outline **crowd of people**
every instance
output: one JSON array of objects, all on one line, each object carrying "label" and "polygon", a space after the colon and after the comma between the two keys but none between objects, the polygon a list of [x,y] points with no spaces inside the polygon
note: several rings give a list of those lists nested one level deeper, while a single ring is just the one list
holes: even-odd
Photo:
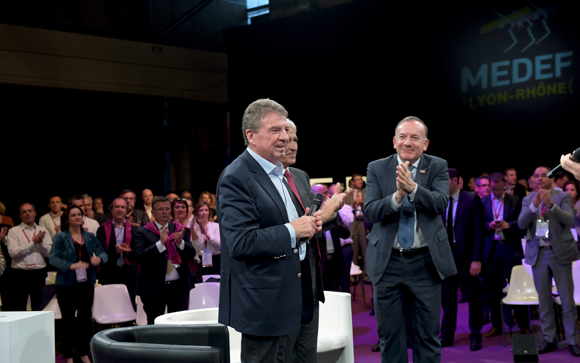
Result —
[{"label": "crowd of people", "polygon": [[132,302],[136,308],[136,294],[140,296],[149,324],[165,312],[187,310],[190,289],[207,274],[219,274],[220,262],[220,234],[215,215],[215,195],[203,191],[196,202],[189,191],[182,192],[180,196],[174,193],[156,197],[148,188],[141,192],[141,207],[136,207],[137,197],[133,190],[125,189],[110,204],[106,212],[102,198],[92,198],[87,194],[71,196],[65,203],[60,196],[51,196],[48,200],[49,212],[37,220],[36,205],[28,201],[19,205],[20,225],[7,216],[4,205],[0,203],[0,294],[2,311],[26,311],[30,297],[30,310],[41,311],[52,297],[45,284],[48,271],[56,271],[55,292],[62,316],[62,336],[61,353],[70,363],[76,355],[84,362],[89,362],[89,343],[93,333],[91,319],[95,284],[122,284],[126,286]]}]

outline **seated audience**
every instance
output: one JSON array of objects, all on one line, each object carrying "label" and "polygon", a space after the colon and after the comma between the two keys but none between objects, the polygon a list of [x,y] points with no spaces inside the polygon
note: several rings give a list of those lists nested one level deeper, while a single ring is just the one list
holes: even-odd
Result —
[{"label": "seated audience", "polygon": [[91,363],[88,356],[89,350],[89,343],[92,336],[92,308],[94,293],[94,285],[96,281],[95,267],[107,262],[108,257],[95,236],[81,229],[84,216],[81,207],[73,205],[65,213],[67,219],[63,226],[63,232],[57,234],[50,253],[49,263],[57,268],[56,287],[56,294],[62,317],[62,337],[61,352],[68,363],[72,363],[75,355],[79,356],[84,363]]}]

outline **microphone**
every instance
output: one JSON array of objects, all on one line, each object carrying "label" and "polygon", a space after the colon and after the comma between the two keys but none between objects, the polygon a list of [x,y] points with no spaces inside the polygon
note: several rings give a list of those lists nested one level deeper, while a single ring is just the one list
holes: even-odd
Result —
[{"label": "microphone", "polygon": [[309,216],[311,216],[317,211],[318,211],[321,206],[324,199],[324,196],[320,193],[319,193],[315,195],[312,206],[310,207],[310,211]]},{"label": "microphone", "polygon": [[[547,178],[557,177],[557,176],[561,175],[564,171],[560,163],[558,166],[553,169],[547,174]],[[571,161],[572,160],[576,162],[580,162],[580,148],[577,148],[574,152],[571,157]]]}]

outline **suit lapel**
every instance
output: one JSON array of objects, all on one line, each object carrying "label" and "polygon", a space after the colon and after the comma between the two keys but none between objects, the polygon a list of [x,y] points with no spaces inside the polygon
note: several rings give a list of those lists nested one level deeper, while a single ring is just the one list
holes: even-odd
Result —
[{"label": "suit lapel", "polygon": [[428,171],[429,162],[426,155],[424,154],[423,154],[417,168],[417,171],[415,177],[415,182],[420,185],[423,185],[425,177],[425,176]]}]

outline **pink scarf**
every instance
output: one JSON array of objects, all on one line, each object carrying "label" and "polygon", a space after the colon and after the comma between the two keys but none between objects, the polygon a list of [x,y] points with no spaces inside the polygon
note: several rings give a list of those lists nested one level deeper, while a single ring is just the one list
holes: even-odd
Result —
[{"label": "pink scarf", "polygon": [[[173,223],[175,227],[175,231],[169,235],[166,241],[165,246],[168,252],[168,258],[175,264],[181,264],[181,258],[177,251],[174,240],[174,234],[181,231],[186,227],[177,222],[168,222]],[[158,236],[160,236],[160,232],[156,226],[155,222],[150,222],[144,226],[147,229]]]}]

